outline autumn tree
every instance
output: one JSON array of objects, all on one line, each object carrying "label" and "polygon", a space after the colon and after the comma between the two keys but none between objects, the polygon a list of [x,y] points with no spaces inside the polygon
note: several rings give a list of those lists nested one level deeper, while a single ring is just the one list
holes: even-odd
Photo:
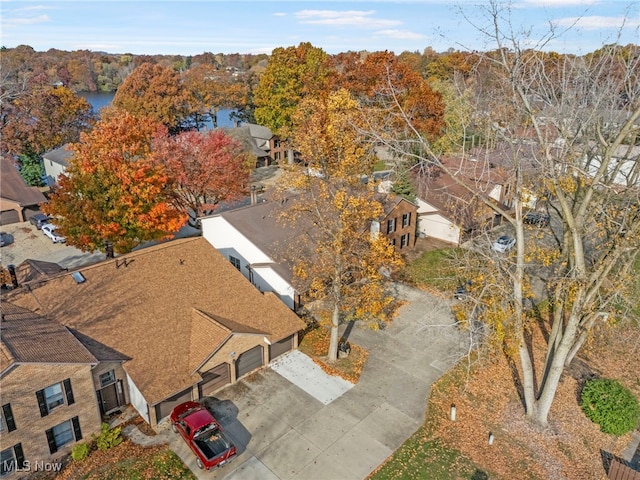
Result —
[{"label": "autumn tree", "polygon": [[166,137],[166,128],[160,126],[149,119],[141,119],[121,110],[103,110],[101,120],[91,132],[82,134],[80,142],[72,144],[73,155],[70,159],[67,172],[59,178],[59,188],[54,191],[48,203],[42,206],[44,212],[55,216],[59,230],[67,239],[67,243],[84,251],[105,250],[105,242],[111,242],[115,252],[125,253],[144,242],[170,238],[185,222],[187,217],[174,202],[173,193],[167,188],[169,179],[164,167],[153,162],[150,158],[152,139]]},{"label": "autumn tree", "polygon": [[235,77],[230,73],[207,64],[201,64],[188,69],[183,75],[183,83],[191,97],[191,116],[197,128],[201,127],[204,122],[211,120],[214,127],[217,127],[217,113],[220,108],[241,109],[247,106],[249,94],[249,84]]},{"label": "autumn tree", "polygon": [[159,138],[155,143],[153,157],[156,163],[163,166],[168,176],[171,188],[182,211],[190,217],[190,225],[197,226],[197,218],[211,213],[220,202],[231,201],[241,198],[248,190],[250,173],[255,161],[237,141],[220,130],[204,132],[184,132],[172,137]]},{"label": "autumn tree", "polygon": [[[612,324],[622,303],[640,251],[639,170],[635,142],[640,122],[640,85],[636,74],[640,67],[638,47],[632,48],[633,54],[617,45],[610,45],[597,55],[551,55],[540,52],[558,33],[553,29],[537,42],[514,34],[510,25],[503,24],[503,11],[499,2],[491,2],[486,8],[491,28],[479,30],[493,40],[497,49],[482,56],[484,78],[479,82],[491,99],[494,134],[509,154],[502,167],[510,170],[510,188],[514,192],[512,209],[494,202],[486,195],[476,192],[477,197],[509,223],[517,240],[515,253],[492,263],[494,273],[490,282],[498,291],[491,296],[496,303],[487,302],[484,319],[493,324],[502,335],[503,350],[519,363],[520,389],[528,419],[540,425],[547,425],[549,412],[563,372],[582,347],[597,323]],[[378,129],[375,139],[386,137],[389,147],[404,152],[416,162],[416,142],[424,153],[418,161],[448,169],[431,148],[430,142],[417,131],[412,138],[392,138]],[[526,204],[532,196],[545,201],[552,216],[550,235],[532,235],[523,220]],[[539,320],[548,332],[542,358],[538,357],[529,335]],[[548,301],[549,315],[538,319],[532,316],[528,305],[533,296],[533,302]],[[544,285],[536,297],[530,287],[534,280]]]},{"label": "autumn tree", "polygon": [[86,131],[91,128],[95,120],[91,105],[82,97],[75,94],[65,87],[54,87],[37,84],[32,80],[28,85],[25,91],[2,104],[2,112],[0,116],[2,123],[2,138],[0,142],[2,154],[17,155],[21,154],[38,156],[49,150],[59,147],[67,143],[78,141],[81,132]]},{"label": "autumn tree", "polygon": [[337,360],[339,323],[346,319],[356,319],[376,323],[386,320],[386,308],[392,300],[384,291],[385,274],[393,272],[400,264],[400,259],[389,241],[369,228],[383,213],[382,206],[374,197],[374,193],[361,182],[362,174],[371,172],[374,160],[366,144],[362,143],[353,123],[358,106],[346,90],[341,90],[325,98],[306,98],[294,116],[295,146],[302,154],[308,164],[308,170],[291,169],[288,184],[300,194],[293,199],[285,220],[311,226],[300,239],[301,249],[310,252],[308,256],[297,256],[294,275],[296,287],[320,305],[319,316],[332,327],[328,357],[331,362]]},{"label": "autumn tree", "polygon": [[316,97],[326,90],[327,83],[330,72],[327,55],[322,49],[312,46],[309,42],[285,48],[280,47],[273,50],[270,60],[254,92],[255,118],[259,124],[269,127],[273,133],[284,139],[289,137],[293,123],[293,117],[302,99],[308,97]]},{"label": "autumn tree", "polygon": [[148,118],[155,122],[163,124],[171,131],[179,131],[182,122],[186,120],[190,113],[189,108],[189,96],[188,92],[182,83],[179,74],[172,69],[153,63],[144,63],[134,70],[118,89],[112,103],[114,107],[120,108],[140,118]]}]

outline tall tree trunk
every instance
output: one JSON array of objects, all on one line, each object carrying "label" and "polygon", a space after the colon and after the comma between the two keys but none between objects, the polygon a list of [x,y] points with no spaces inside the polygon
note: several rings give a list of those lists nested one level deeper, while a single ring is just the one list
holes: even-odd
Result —
[{"label": "tall tree trunk", "polygon": [[339,328],[339,306],[337,302],[333,306],[331,329],[330,342],[328,354],[328,361],[333,362],[337,360],[338,352]]}]

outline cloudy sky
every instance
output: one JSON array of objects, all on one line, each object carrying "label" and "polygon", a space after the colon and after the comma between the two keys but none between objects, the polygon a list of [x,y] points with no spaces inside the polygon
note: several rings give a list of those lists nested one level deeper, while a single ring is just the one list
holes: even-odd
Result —
[{"label": "cloudy sky", "polygon": [[[112,53],[196,55],[205,52],[220,53],[270,53],[275,48],[309,42],[331,54],[359,50],[422,51],[428,46],[439,52],[452,48],[459,50],[483,50],[494,48],[478,31],[490,24],[483,12],[489,2],[481,0],[331,1],[226,1],[216,0],[182,1],[158,0],[103,1],[1,0],[0,5],[1,27],[1,44],[9,48],[24,44],[42,52],[52,48],[63,50],[87,49]],[[560,37],[545,45],[544,49],[567,53],[586,53],[608,43],[640,43],[640,3],[636,0],[511,0],[509,16],[514,32],[530,31],[531,45],[549,31],[549,25],[554,25]]]}]

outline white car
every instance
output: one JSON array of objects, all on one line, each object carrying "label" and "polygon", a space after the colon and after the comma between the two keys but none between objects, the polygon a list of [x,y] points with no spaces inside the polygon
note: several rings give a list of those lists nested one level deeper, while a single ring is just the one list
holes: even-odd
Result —
[{"label": "white car", "polygon": [[52,224],[46,224],[41,227],[42,232],[51,239],[53,243],[66,243],[66,238],[56,233],[56,226]]},{"label": "white car", "polygon": [[507,235],[503,235],[498,238],[492,245],[492,250],[500,253],[504,253],[510,251],[514,247],[516,243],[516,239]]}]

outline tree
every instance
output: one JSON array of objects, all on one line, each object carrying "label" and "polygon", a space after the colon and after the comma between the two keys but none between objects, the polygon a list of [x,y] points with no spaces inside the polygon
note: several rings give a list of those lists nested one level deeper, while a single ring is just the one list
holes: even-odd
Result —
[{"label": "tree", "polygon": [[274,133],[282,138],[289,137],[293,123],[293,117],[302,99],[308,97],[316,97],[326,90],[330,71],[327,54],[321,49],[313,46],[309,42],[300,44],[296,47],[278,48],[274,49],[267,67],[254,91],[255,117],[259,124],[269,127]]},{"label": "tree", "polygon": [[153,162],[150,158],[152,139],[166,137],[166,128],[157,125],[149,119],[143,120],[123,111],[113,110],[103,110],[101,120],[91,132],[83,134],[79,143],[72,144],[73,155],[70,159],[67,173],[60,177],[58,189],[54,191],[48,203],[42,206],[44,212],[57,217],[56,223],[69,244],[85,251],[105,250],[105,242],[111,242],[115,252],[126,253],[145,241],[168,239],[183,226],[187,217],[174,202],[172,193],[167,187],[169,179],[164,167]]},{"label": "tree", "polygon": [[179,131],[181,123],[189,116],[189,95],[182,83],[178,73],[170,69],[157,64],[149,63],[144,63],[134,70],[118,89],[112,103],[114,107],[121,108],[138,117],[147,118],[164,125],[171,131]]},{"label": "tree", "polygon": [[310,98],[304,100],[294,118],[296,146],[308,164],[308,170],[290,170],[290,184],[301,194],[294,199],[285,221],[311,225],[300,238],[300,249],[310,255],[297,255],[294,271],[296,287],[322,306],[319,315],[332,326],[328,358],[331,362],[337,360],[339,324],[345,319],[357,319],[375,323],[385,320],[386,308],[392,300],[384,291],[385,276],[399,267],[401,261],[391,244],[381,235],[372,233],[368,226],[382,215],[382,206],[374,197],[372,191],[361,182],[361,174],[371,172],[374,158],[368,151],[351,122],[355,117],[357,105],[346,90],[341,90],[324,99]]},{"label": "tree", "polygon": [[189,215],[191,225],[196,226],[198,217],[211,213],[220,202],[236,200],[248,191],[249,178],[254,161],[238,142],[220,130],[207,132],[184,132],[174,137],[165,137],[158,140],[154,146],[153,159],[165,168],[178,203],[185,214]]},{"label": "tree", "polygon": [[40,155],[47,151],[65,144],[78,141],[81,132],[86,131],[91,128],[95,121],[91,105],[83,98],[75,94],[65,87],[53,87],[30,84],[26,92],[3,105],[2,120],[2,134],[1,149],[4,154],[17,155],[23,154],[30,155]]},{"label": "tree", "polygon": [[39,156],[22,154],[18,156],[18,163],[20,166],[20,173],[22,177],[29,186],[34,186],[39,187],[45,185],[42,178],[45,172]]},{"label": "tree", "polygon": [[[640,59],[638,47],[628,50],[613,44],[596,56],[548,55],[540,50],[557,36],[553,29],[537,43],[519,37],[502,24],[502,9],[496,1],[486,8],[492,28],[481,30],[495,42],[497,49],[482,56],[483,93],[490,99],[494,133],[510,155],[502,167],[510,169],[514,201],[511,210],[483,195],[477,195],[484,203],[511,224],[517,240],[514,256],[494,262],[500,298],[499,308],[486,309],[487,313],[506,313],[493,319],[503,335],[504,350],[520,362],[521,388],[527,418],[540,425],[547,425],[549,412],[564,369],[583,345],[597,321],[614,318],[640,249],[639,166],[633,143],[637,137],[640,114],[640,86],[637,75]],[[534,275],[543,282],[548,295],[549,316],[540,320],[548,332],[545,358],[536,359],[528,339],[534,320],[526,307]],[[525,201],[533,194],[546,202],[557,223],[552,230],[551,243],[530,240],[523,219]],[[417,134],[410,138],[392,139],[385,133],[389,147],[407,153],[415,162],[415,142],[420,143],[424,163],[446,169],[425,138]],[[537,360],[543,365],[539,372],[535,367]],[[523,42],[531,47],[522,49]]]}]

